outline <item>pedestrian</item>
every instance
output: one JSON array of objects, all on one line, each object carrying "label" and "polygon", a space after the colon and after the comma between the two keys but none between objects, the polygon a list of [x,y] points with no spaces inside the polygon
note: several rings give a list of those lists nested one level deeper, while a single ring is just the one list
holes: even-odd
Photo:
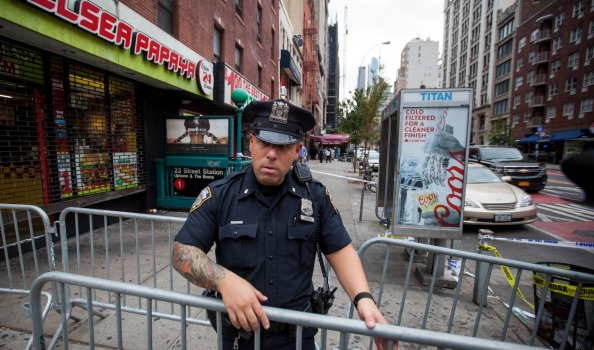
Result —
[{"label": "pedestrian", "polygon": [[[373,300],[360,259],[352,244],[348,233],[326,187],[317,180],[301,176],[302,172],[291,168],[291,164],[298,156],[304,134],[316,124],[311,112],[282,100],[252,101],[244,108],[243,117],[253,123],[248,146],[252,157],[250,166],[209,184],[200,194],[192,206],[185,223],[175,238],[171,265],[182,275],[198,286],[214,290],[223,301],[227,312],[222,327],[224,350],[236,345],[241,349],[252,349],[254,336],[237,336],[240,329],[248,335],[262,326],[261,349],[295,349],[294,329],[289,325],[269,320],[263,309],[262,305],[301,311],[312,310],[310,298],[314,292],[312,277],[316,260],[316,246],[326,256],[349,298],[354,301],[359,316],[369,328],[386,321]],[[314,337],[318,330],[309,326],[302,332],[302,349],[315,350]],[[376,339],[377,349],[386,349],[388,341]],[[216,262],[206,256],[215,244]]]},{"label": "pedestrian", "polygon": [[330,161],[330,150],[327,148],[325,148],[324,152],[326,163],[329,163]]},{"label": "pedestrian", "polygon": [[301,149],[300,149],[297,162],[301,164],[305,163],[305,161],[307,154],[307,150],[305,146],[306,145],[302,145]]},{"label": "pedestrian", "polygon": [[324,155],[324,151],[322,146],[320,144],[319,151],[319,155],[318,153],[319,157],[320,163],[323,163],[324,161],[325,156]]}]

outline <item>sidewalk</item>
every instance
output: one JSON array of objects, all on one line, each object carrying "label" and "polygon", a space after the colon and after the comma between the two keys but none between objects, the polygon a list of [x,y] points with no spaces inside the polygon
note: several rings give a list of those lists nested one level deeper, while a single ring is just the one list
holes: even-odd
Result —
[{"label": "sidewalk", "polygon": [[[352,239],[355,249],[359,249],[364,242],[385,232],[386,228],[381,224],[376,216],[375,195],[365,190],[362,211],[362,221],[359,221],[361,206],[362,185],[358,172],[353,172],[353,164],[344,162],[321,163],[315,160],[308,163],[314,178],[326,185]],[[15,314],[20,319],[20,305],[29,302],[27,297],[1,293],[3,299],[0,305],[0,349],[23,349],[29,336],[30,320],[15,321]],[[404,281],[393,275],[384,288],[382,304],[386,318],[392,325],[398,321],[393,318],[398,314],[399,303],[402,297]],[[402,322],[404,326],[417,327],[416,323],[425,306],[428,287],[422,286],[420,281],[413,279],[407,291],[406,305],[418,305],[417,310],[407,312]],[[434,329],[449,318],[452,290],[442,291],[438,289],[432,300],[429,329]],[[500,303],[492,302],[492,306],[484,310],[491,314],[482,318],[479,337],[498,336],[502,315],[508,310]],[[145,347],[136,344],[144,344],[138,327],[145,327],[145,316],[124,314],[125,326],[126,348],[140,349]],[[163,349],[172,349],[179,348],[181,335],[178,325],[160,321],[159,335],[155,340],[154,348]],[[457,334],[472,334],[473,322],[466,319],[464,310],[477,309],[470,299],[472,295],[472,282],[464,282],[461,292],[465,299],[458,302],[460,316],[464,321],[457,324]],[[214,332],[209,327],[191,326],[188,330],[188,344],[199,344],[200,349],[216,349]],[[373,292],[377,293],[385,252],[379,252],[371,256],[367,254],[363,262]],[[69,322],[69,349],[88,349],[86,327],[86,315],[81,313],[82,323]],[[100,335],[95,337],[96,349],[111,349],[114,318],[113,313],[105,320],[96,319],[96,329]],[[350,302],[335,277],[331,275],[330,283],[332,287],[338,286],[334,307],[329,311],[332,316],[346,317]],[[391,256],[391,273],[405,271],[407,264],[405,252],[400,250]],[[50,311],[50,315],[46,321],[46,334],[51,334],[61,321],[55,311]],[[514,331],[509,334],[510,341],[515,342],[526,343],[530,332]],[[354,348],[367,349],[367,338],[358,337],[351,340]],[[156,256],[169,256],[168,244],[160,244],[156,246]],[[314,285],[321,285],[323,278],[317,268],[314,274]],[[158,211],[158,215],[185,216],[182,212]],[[339,343],[335,336],[329,336],[328,349],[335,347]]]}]

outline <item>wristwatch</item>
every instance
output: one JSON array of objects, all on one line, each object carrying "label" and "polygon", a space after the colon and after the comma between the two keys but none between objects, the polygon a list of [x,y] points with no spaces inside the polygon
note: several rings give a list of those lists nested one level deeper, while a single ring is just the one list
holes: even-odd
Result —
[{"label": "wristwatch", "polygon": [[353,303],[356,309],[358,302],[362,299],[367,298],[371,299],[374,303],[376,303],[375,300],[371,294],[367,292],[361,292],[356,295],[353,300]]}]

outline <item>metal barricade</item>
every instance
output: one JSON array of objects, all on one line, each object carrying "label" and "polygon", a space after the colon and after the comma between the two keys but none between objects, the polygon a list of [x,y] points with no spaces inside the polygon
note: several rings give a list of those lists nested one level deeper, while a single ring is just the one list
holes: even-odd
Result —
[{"label": "metal barricade", "polygon": [[[2,252],[0,258],[0,293],[9,293],[15,295],[16,299],[5,297],[3,301],[7,308],[2,310],[13,315],[11,326],[25,330],[29,323],[28,319],[19,317],[20,313],[29,316],[29,302],[21,303],[23,296],[29,296],[31,284],[41,273],[55,270],[55,261],[52,236],[55,231],[46,213],[38,207],[30,205],[10,204],[0,203],[0,227],[2,239]],[[56,289],[54,285],[51,291],[47,290],[42,292],[47,301],[42,314],[43,319],[47,316],[50,310],[56,307],[53,296],[57,296]],[[22,313],[10,308],[17,307],[19,303],[22,308]],[[31,338],[25,349],[30,349],[32,344]]]},{"label": "metal barricade", "polygon": [[[222,349],[222,333],[218,333],[215,340],[214,331],[209,328],[210,339],[201,332],[195,332],[194,328],[188,327],[187,316],[183,310],[191,307],[217,311],[217,322],[221,327],[221,316],[225,309],[224,304],[217,299],[166,290],[162,290],[145,286],[59,272],[50,272],[41,276],[36,280],[32,289],[31,300],[35,348],[39,350],[45,349],[45,342],[42,319],[39,315],[40,311],[39,293],[46,282],[58,282],[63,289],[66,285],[79,286],[83,292],[81,296],[91,302],[95,293],[102,291],[115,295],[116,300],[121,300],[126,297],[144,299],[146,305],[151,305],[156,301],[175,304],[182,312],[178,321],[174,323],[167,323],[155,320],[150,306],[146,316],[137,319],[127,316],[124,323],[121,303],[116,303],[115,316],[104,319],[101,325],[94,325],[92,313],[89,309],[87,324],[78,328],[87,332],[85,342],[89,344],[124,348],[147,349],[172,347],[171,340],[179,339],[174,345],[182,349],[193,348],[213,348]],[[389,349],[393,341],[397,341],[450,349],[495,350],[503,349],[516,350],[536,349],[529,346],[432,331],[392,325],[376,325],[375,329],[370,329],[361,321],[274,308],[265,306],[264,310],[270,320],[296,325],[296,349],[301,349],[301,338],[304,327],[314,327],[338,334],[340,340],[349,334],[389,339]],[[69,335],[65,326],[62,337],[64,349],[68,349]],[[260,349],[261,334],[259,330],[254,334],[255,349]],[[65,314],[62,321],[65,325],[67,320]],[[107,331],[110,337],[103,336]]]},{"label": "metal barricade", "polygon": [[[120,281],[132,284],[191,294],[201,294],[203,289],[192,284],[172,268],[171,261],[173,239],[185,221],[185,217],[166,216],[85,208],[67,208],[61,212],[59,222],[61,242],[62,271],[114,281]],[[79,298],[83,291],[79,287],[78,291],[67,287],[65,291],[66,297],[67,315],[74,315],[72,306],[78,306],[84,309],[93,309],[94,315],[104,318],[105,314],[96,310],[100,308],[115,309],[120,302],[121,308],[129,313],[146,314],[151,307],[153,315],[158,317],[177,320],[180,316],[180,310],[175,310],[173,304],[163,305],[156,302],[152,305],[143,304],[141,299],[133,300],[125,296],[121,301],[108,293],[93,293],[91,300]],[[209,324],[204,314],[201,318],[188,317],[188,323]]]},{"label": "metal barricade", "polygon": [[[544,281],[542,295],[547,295],[553,275],[577,281],[576,292],[572,301],[568,319],[573,319],[580,297],[592,297],[580,295],[583,284],[594,282],[594,275],[574,271],[562,270],[541,265],[452,249],[405,240],[382,238],[374,238],[365,242],[359,249],[359,254],[364,264],[370,261],[370,257],[384,257],[383,267],[379,268],[381,276],[368,275],[369,281],[378,281],[372,284],[373,293],[382,312],[391,316],[390,323],[452,334],[457,334],[480,338],[497,339],[511,344],[516,343],[545,346],[537,336],[537,332],[542,319],[545,297],[536,305],[534,325],[522,320],[528,313],[523,313],[521,308],[527,308],[529,301],[521,294],[520,287],[531,290],[533,285],[532,274],[538,273]],[[395,265],[393,256],[394,248],[405,248],[400,251],[409,256],[405,271],[390,270],[391,266]],[[419,252],[426,252],[433,257],[432,271],[428,271],[414,261]],[[500,289],[496,296],[488,285],[493,279],[506,280],[511,278],[515,282],[505,290]],[[485,275],[480,278],[488,283],[484,288],[474,289],[472,281],[480,269]],[[457,262],[450,265],[444,276],[437,278],[438,263],[453,260]],[[496,266],[504,266],[511,276],[495,275],[492,270]],[[568,321],[560,348],[565,350],[571,325]],[[498,301],[487,308],[487,297]],[[415,285],[414,275],[423,281],[422,285]],[[489,319],[488,327],[481,327],[482,319]],[[394,281],[402,281],[401,288],[395,286]],[[348,314],[349,319],[354,315],[351,308]],[[386,283],[390,283],[390,291],[386,290]],[[342,342],[340,348],[346,348],[346,342]],[[449,282],[449,288],[438,288],[443,286]],[[439,305],[440,310],[435,310],[434,305]],[[442,308],[449,304],[449,309]],[[418,310],[423,310],[421,316]]]}]

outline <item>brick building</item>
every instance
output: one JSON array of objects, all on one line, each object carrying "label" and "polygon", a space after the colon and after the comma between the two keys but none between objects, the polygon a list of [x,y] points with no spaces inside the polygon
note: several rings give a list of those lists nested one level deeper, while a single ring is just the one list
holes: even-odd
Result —
[{"label": "brick building", "polygon": [[519,140],[523,150],[531,156],[547,162],[558,163],[569,156],[594,147],[594,137],[591,132],[594,121],[594,2],[590,0],[546,1],[536,5],[531,1],[523,0],[518,19],[516,55],[512,93],[514,97],[511,108],[512,123],[511,134],[514,138]]},{"label": "brick building", "polygon": [[[0,202],[38,205],[49,214],[56,213],[69,206],[82,206],[139,211],[155,208],[160,186],[174,187],[165,173],[166,184],[157,174],[159,164],[175,146],[194,143],[191,133],[200,129],[196,121],[214,116],[225,116],[222,121],[213,119],[200,142],[213,144],[189,153],[204,160],[189,160],[186,167],[200,167],[203,161],[221,157],[220,168],[233,161],[236,151],[247,152],[246,125],[239,125],[231,93],[239,87],[248,92],[248,100],[279,97],[279,1],[237,0],[233,1],[159,0],[142,1],[132,0],[95,0],[79,1],[7,0],[0,2],[0,169]],[[176,134],[170,133],[169,117],[176,117],[182,129]],[[229,126],[218,134],[212,129],[216,123]]]}]

